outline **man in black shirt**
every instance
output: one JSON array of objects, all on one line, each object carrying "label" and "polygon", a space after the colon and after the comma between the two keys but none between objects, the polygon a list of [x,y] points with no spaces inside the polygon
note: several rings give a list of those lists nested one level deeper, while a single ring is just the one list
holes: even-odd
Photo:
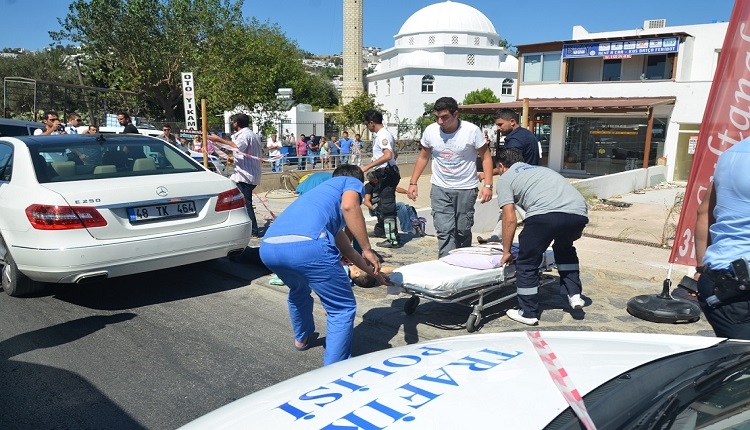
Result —
[{"label": "man in black shirt", "polygon": [[504,108],[497,111],[494,116],[497,129],[505,137],[504,142],[504,147],[517,149],[521,153],[526,164],[535,165],[540,165],[539,141],[536,136],[529,130],[520,126],[519,118],[516,112],[508,108]]},{"label": "man in black shirt", "polygon": [[122,126],[124,126],[123,134],[140,134],[136,127],[132,124],[130,115],[126,112],[122,111],[117,114],[118,123]]}]

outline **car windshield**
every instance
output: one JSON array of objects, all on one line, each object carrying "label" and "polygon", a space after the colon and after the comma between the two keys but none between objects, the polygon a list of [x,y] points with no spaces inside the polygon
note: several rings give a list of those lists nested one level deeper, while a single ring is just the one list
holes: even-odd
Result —
[{"label": "car windshield", "polygon": [[166,142],[156,139],[135,137],[123,138],[113,138],[84,136],[77,138],[56,139],[52,141],[46,141],[41,144],[35,143],[28,144],[36,175],[39,183],[75,181],[108,178],[202,171],[201,167],[197,165],[184,153]]},{"label": "car windshield", "polygon": [[[696,429],[700,428],[723,429],[727,428],[744,429],[750,428],[750,343],[730,341],[705,349],[679,354],[649,363],[625,373],[606,383],[584,396],[587,409],[598,428],[681,429]],[[570,423],[577,423],[578,419],[569,407],[545,428],[550,429],[569,428]]]}]

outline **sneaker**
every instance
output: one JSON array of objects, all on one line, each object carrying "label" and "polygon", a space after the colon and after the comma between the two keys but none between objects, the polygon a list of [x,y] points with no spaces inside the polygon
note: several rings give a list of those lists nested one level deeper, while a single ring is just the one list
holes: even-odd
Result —
[{"label": "sneaker", "polygon": [[484,237],[478,236],[477,237],[477,242],[480,244],[485,244],[487,243],[487,239],[482,238]]},{"label": "sneaker", "polygon": [[575,310],[581,310],[585,305],[585,301],[581,298],[580,294],[576,294],[568,297],[570,306]]},{"label": "sneaker", "polygon": [[389,240],[387,240],[380,242],[376,243],[376,246],[386,248],[400,248],[401,246],[399,242],[393,242]]},{"label": "sneaker", "polygon": [[523,316],[523,311],[519,309],[510,309],[506,311],[506,315],[511,319],[518,322],[529,325],[534,326],[538,325],[538,318],[529,318]]}]

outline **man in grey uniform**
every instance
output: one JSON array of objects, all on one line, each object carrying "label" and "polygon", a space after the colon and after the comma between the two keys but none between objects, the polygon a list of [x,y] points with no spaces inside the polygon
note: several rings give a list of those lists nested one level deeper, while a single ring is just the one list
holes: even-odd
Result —
[{"label": "man in grey uniform", "polygon": [[515,206],[517,204],[527,212],[523,229],[519,235],[519,252],[516,260],[517,296],[520,309],[510,309],[505,313],[513,320],[530,325],[538,325],[538,304],[539,268],[545,251],[551,243],[560,278],[561,293],[567,296],[571,308],[579,310],[585,305],[581,297],[582,287],[579,271],[579,261],[573,242],[581,237],[584,228],[588,221],[586,200],[565,178],[549,168],[524,164],[522,154],[517,150],[510,148],[500,148],[496,156],[500,177],[497,183],[498,202],[502,212],[503,233],[502,237],[503,251],[502,263],[507,266],[514,258],[510,251],[517,225]]}]

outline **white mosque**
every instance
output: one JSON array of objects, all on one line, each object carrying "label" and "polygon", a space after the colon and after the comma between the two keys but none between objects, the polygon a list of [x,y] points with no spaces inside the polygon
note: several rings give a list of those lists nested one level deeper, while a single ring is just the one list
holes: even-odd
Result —
[{"label": "white mosque", "polygon": [[432,103],[442,96],[451,96],[461,103],[467,93],[489,87],[502,102],[516,100],[518,61],[508,49],[498,46],[501,39],[490,20],[482,13],[473,7],[458,2],[446,1],[428,6],[416,12],[408,18],[394,37],[395,47],[380,52],[380,62],[375,71],[366,77],[367,92],[374,96],[389,114],[388,121],[392,123],[406,118],[411,122],[424,114],[424,103]]}]

